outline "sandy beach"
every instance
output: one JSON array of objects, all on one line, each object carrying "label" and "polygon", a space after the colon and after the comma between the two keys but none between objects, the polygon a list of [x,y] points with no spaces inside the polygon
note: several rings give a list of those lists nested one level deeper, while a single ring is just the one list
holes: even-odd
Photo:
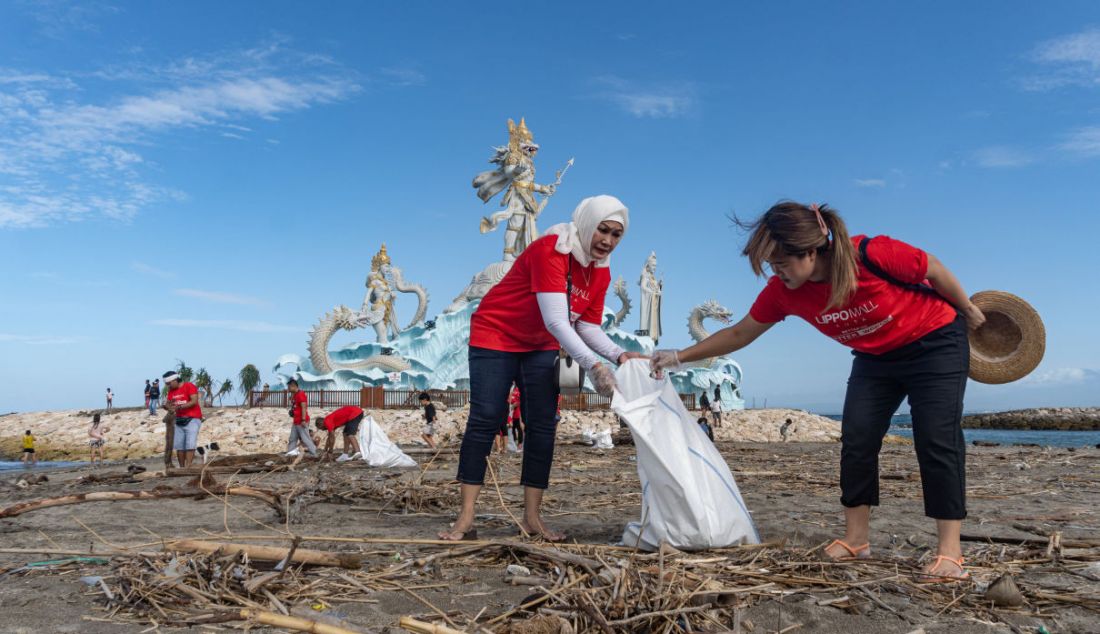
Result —
[{"label": "sandy beach", "polygon": [[[641,495],[631,444],[602,452],[562,440],[546,502],[548,519],[576,545],[557,547],[518,538],[513,516],[520,512],[519,455],[499,455],[493,462],[500,488],[488,487],[480,500],[479,542],[443,545],[431,541],[454,518],[456,447],[452,444],[436,454],[410,449],[421,465],[417,470],[378,470],[355,464],[286,463],[279,455],[221,458],[201,485],[188,477],[148,477],[162,466],[150,458],[135,464],[149,470],[133,479],[124,464],[99,470],[75,469],[48,472],[49,482],[17,487],[17,473],[5,474],[0,507],[60,496],[113,492],[164,495],[161,499],[88,502],[27,511],[0,519],[3,534],[0,632],[162,632],[223,630],[242,626],[241,608],[298,616],[360,632],[394,631],[402,616],[459,630],[503,632],[653,631],[669,624],[665,617],[640,616],[670,604],[695,631],[785,632],[1038,632],[1098,632],[1100,599],[1100,521],[1096,507],[1100,450],[998,447],[969,448],[969,518],[964,528],[964,549],[973,581],[957,585],[920,585],[913,576],[935,542],[931,522],[922,516],[916,461],[911,446],[887,445],[881,458],[883,504],[872,518],[874,559],[857,563],[819,563],[809,551],[839,535],[838,443],[719,443],[767,546],[696,553],[645,554],[613,547],[627,522],[639,520]],[[274,564],[229,554],[176,554],[170,541],[183,539],[289,548],[295,535],[302,550],[354,554],[360,560],[353,570],[326,566],[292,566],[287,576],[256,585]],[[1025,601],[1017,607],[996,606],[984,596],[988,585],[1003,575],[1012,575]],[[639,585],[595,616],[589,601],[604,601],[615,575]],[[225,493],[226,485],[268,493],[277,499]],[[216,572],[235,562],[238,578],[227,580]],[[511,563],[527,569],[519,584],[507,570]],[[525,612],[509,612],[532,599],[545,599]],[[99,576],[104,583],[83,584],[79,578]],[[549,595],[525,583],[553,588]]]}]

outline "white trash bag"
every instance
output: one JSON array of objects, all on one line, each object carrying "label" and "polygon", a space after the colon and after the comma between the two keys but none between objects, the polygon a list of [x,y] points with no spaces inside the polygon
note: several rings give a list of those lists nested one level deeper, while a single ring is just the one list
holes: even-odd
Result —
[{"label": "white trash bag", "polygon": [[642,488],[642,521],[628,523],[622,538],[623,544],[655,551],[663,541],[681,550],[694,550],[760,543],[759,535],[726,462],[697,423],[695,417],[687,411],[670,381],[650,378],[648,360],[637,359],[626,362],[616,373],[617,387],[610,406],[625,421],[633,436],[637,453],[637,465]]},{"label": "white trash bag", "polygon": [[594,434],[594,443],[593,447],[597,449],[610,449],[614,448],[611,429],[607,428]]},{"label": "white trash bag", "polygon": [[363,460],[373,467],[416,467],[417,463],[388,438],[386,434],[369,414],[361,422],[358,432],[358,438]]}]

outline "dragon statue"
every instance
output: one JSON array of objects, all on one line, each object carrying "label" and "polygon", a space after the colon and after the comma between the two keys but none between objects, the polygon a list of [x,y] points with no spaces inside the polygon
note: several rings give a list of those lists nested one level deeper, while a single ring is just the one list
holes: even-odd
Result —
[{"label": "dragon statue", "polygon": [[[374,329],[379,344],[385,344],[402,332],[422,322],[426,315],[429,299],[427,291],[419,285],[406,283],[400,269],[393,266],[383,244],[380,250],[372,259],[372,267],[366,282],[367,292],[359,312],[342,305],[323,316],[311,332],[309,343],[310,361],[318,373],[326,374],[339,369],[363,370],[377,368],[390,372],[402,371],[410,367],[407,361],[399,357],[385,354],[377,355],[351,363],[341,363],[330,359],[327,345],[335,333],[341,330],[354,330],[369,326]],[[394,309],[395,292],[416,293],[418,300],[417,312],[405,329],[398,326]]]},{"label": "dragon statue", "polygon": [[618,328],[630,313],[632,306],[627,290],[626,282],[621,275],[612,286],[613,290],[616,296],[621,302],[621,306],[620,310],[616,312],[610,324],[610,325]]},{"label": "dragon statue", "polygon": [[[688,332],[697,343],[711,335],[702,325],[705,319],[714,319],[728,325],[731,320],[732,312],[720,304],[716,300],[710,299],[692,310],[688,319]],[[711,367],[716,360],[712,358],[688,365],[695,367]]]}]

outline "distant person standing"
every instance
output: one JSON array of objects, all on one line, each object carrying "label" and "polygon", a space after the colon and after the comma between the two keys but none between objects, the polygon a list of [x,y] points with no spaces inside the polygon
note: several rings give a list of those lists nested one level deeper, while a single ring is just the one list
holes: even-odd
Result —
[{"label": "distant person standing", "polygon": [[298,445],[299,441],[303,444],[313,457],[317,457],[318,452],[308,429],[310,417],[308,411],[308,397],[305,391],[301,390],[296,379],[290,379],[287,384],[292,400],[289,413],[293,421],[292,427],[287,447],[287,456],[295,456],[299,454]]},{"label": "distant person standing", "polygon": [[35,446],[35,439],[30,430],[27,429],[23,438],[23,445],[22,462],[25,466],[29,463],[32,467],[36,465]]},{"label": "distant person standing", "polygon": [[111,388],[108,387],[106,391],[106,409],[108,414],[111,413],[113,404],[113,394]]},{"label": "distant person standing", "polygon": [[149,407],[150,395],[151,385],[150,380],[146,379],[144,389],[144,406],[147,410]]},{"label": "distant person standing", "polygon": [[721,403],[720,399],[716,397],[710,404],[710,411],[715,427],[721,426]]},{"label": "distant person standing", "polygon": [[90,439],[89,444],[91,450],[90,463],[95,468],[97,459],[102,463],[104,456],[103,448],[105,443],[105,438],[103,432],[107,431],[105,427],[101,427],[101,417],[98,413],[93,416],[92,423],[88,433]]},{"label": "distant person standing", "polygon": [[160,397],[161,393],[159,379],[155,379],[149,388],[147,403],[150,417],[151,416],[155,415],[160,402]]},{"label": "distant person standing", "polygon": [[422,431],[422,437],[430,448],[437,448],[434,439],[434,425],[437,420],[436,410],[430,399],[430,395],[426,392],[422,392],[419,396],[419,400],[424,409],[425,426]]},{"label": "distant person standing", "polygon": [[705,414],[710,411],[710,401],[708,395],[705,390],[701,395],[699,400],[700,410],[702,412]]},{"label": "distant person standing", "polygon": [[190,467],[193,461],[202,419],[202,412],[199,403],[199,395],[197,387],[192,382],[183,382],[175,371],[168,371],[163,376],[168,391],[165,408],[175,416],[175,427],[173,441],[173,448],[177,453],[177,458],[181,468]]}]

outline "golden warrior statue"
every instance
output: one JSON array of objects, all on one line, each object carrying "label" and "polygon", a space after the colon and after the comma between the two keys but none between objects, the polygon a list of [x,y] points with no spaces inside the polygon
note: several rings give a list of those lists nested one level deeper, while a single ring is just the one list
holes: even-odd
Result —
[{"label": "golden warrior statue", "polygon": [[[506,209],[481,220],[480,229],[482,234],[495,230],[502,221],[507,220],[503,260],[512,261],[532,242],[539,237],[535,221],[560,183],[561,176],[572,163],[572,158],[563,170],[558,172],[556,182],[549,185],[539,185],[534,182],[535,174],[534,159],[539,149],[523,118],[517,126],[512,119],[508,119],[509,142],[507,147],[496,147],[490,162],[500,167],[477,174],[472,183],[482,201],[487,202],[500,191],[505,190],[500,205]],[[535,193],[544,195],[541,201],[536,200]]]}]

